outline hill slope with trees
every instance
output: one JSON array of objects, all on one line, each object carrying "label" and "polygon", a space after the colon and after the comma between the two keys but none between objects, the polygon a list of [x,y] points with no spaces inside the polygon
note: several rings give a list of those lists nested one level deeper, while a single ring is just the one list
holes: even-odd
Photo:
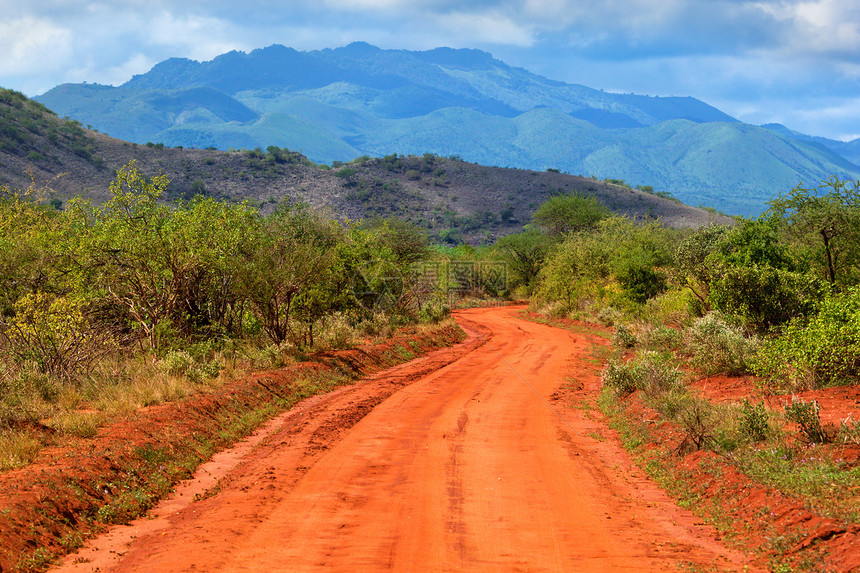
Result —
[{"label": "hill slope with trees", "polygon": [[75,121],[61,119],[40,104],[12,91],[0,91],[0,181],[16,189],[30,186],[29,170],[39,186],[47,185],[54,191],[47,199],[59,206],[68,198],[81,194],[101,203],[109,198],[108,189],[116,171],[133,159],[141,172],[150,177],[162,173],[171,181],[165,190],[165,200],[203,196],[234,201],[250,200],[267,213],[285,201],[304,203],[345,220],[397,216],[413,223],[441,241],[485,242],[521,229],[539,204],[554,194],[575,192],[595,197],[613,211],[641,217],[659,218],[671,226],[698,227],[714,219],[717,215],[651,193],[616,184],[549,171],[544,172],[488,167],[430,154],[408,157],[393,154],[377,159],[361,158],[349,163],[318,166],[299,153],[272,146],[265,150],[230,151],[172,148],[158,144],[142,145],[121,141],[83,127]]}]

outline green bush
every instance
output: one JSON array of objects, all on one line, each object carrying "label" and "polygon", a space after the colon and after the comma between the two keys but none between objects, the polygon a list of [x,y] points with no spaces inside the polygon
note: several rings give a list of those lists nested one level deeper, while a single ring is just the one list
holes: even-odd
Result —
[{"label": "green bush", "polygon": [[618,280],[627,297],[634,302],[641,304],[667,290],[667,275],[647,264],[641,263],[627,264],[618,275]]},{"label": "green bush", "polygon": [[641,370],[634,364],[627,363],[614,359],[608,361],[602,373],[601,378],[603,385],[613,389],[616,394],[622,397],[632,393],[643,386],[643,376]]},{"label": "green bush", "polygon": [[793,318],[805,316],[813,313],[818,303],[824,298],[827,288],[826,284],[812,276],[765,266],[756,265],[739,267],[729,265],[720,269],[720,277],[712,282],[708,299],[715,309],[741,318],[749,327],[758,332],[766,332],[785,323]]},{"label": "green bush", "polygon": [[159,365],[168,374],[176,376],[185,376],[195,364],[195,360],[188,352],[181,350],[169,351]]},{"label": "green bush", "polygon": [[80,301],[65,297],[57,297],[41,291],[24,295],[14,305],[13,317],[0,323],[0,341],[5,342],[4,347],[8,358],[22,367],[28,363],[35,364],[40,371],[59,378],[75,378],[89,371],[96,360],[108,351],[109,345],[104,335],[94,329],[85,315]]},{"label": "green bush", "polygon": [[676,350],[682,345],[683,339],[683,333],[676,329],[668,326],[651,324],[646,324],[644,327],[640,328],[638,337],[639,343],[642,347],[648,350],[659,351],[665,351]]},{"label": "green bush", "polygon": [[612,339],[613,346],[620,349],[627,349],[632,348],[637,344],[637,339],[629,327],[623,324],[618,324],[615,329]]},{"label": "green bush", "polygon": [[610,216],[611,211],[594,196],[575,194],[559,194],[550,198],[537,209],[532,218],[533,223],[552,236],[560,236],[594,227],[602,220]]},{"label": "green bush", "polygon": [[604,385],[615,390],[616,394],[624,396],[633,392],[638,389],[654,395],[676,389],[680,384],[681,373],[677,366],[673,364],[671,354],[647,351],[639,353],[635,359],[625,362],[613,359],[609,361],[602,374],[602,381]]},{"label": "green bush", "polygon": [[740,434],[753,442],[760,442],[766,439],[770,433],[769,415],[763,403],[753,406],[749,401],[745,399],[741,409],[741,420],[739,426]]},{"label": "green bush", "polygon": [[692,365],[707,375],[722,373],[730,375],[740,375],[751,371],[751,364],[758,346],[758,339],[745,337],[741,329],[731,325],[717,313],[710,313],[695,322],[686,332],[686,349],[692,356]]},{"label": "green bush", "polygon": [[780,336],[766,341],[755,359],[754,372],[779,385],[797,388],[833,385],[856,379],[860,373],[860,287],[842,293],[831,295],[822,303],[817,314],[806,320],[796,319],[785,326]]}]

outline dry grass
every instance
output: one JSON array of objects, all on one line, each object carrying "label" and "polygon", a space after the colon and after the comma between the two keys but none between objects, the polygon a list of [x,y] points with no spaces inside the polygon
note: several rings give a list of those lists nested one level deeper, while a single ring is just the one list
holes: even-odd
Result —
[{"label": "dry grass", "polygon": [[0,430],[0,471],[3,471],[28,465],[36,456],[43,446],[42,440],[31,432],[8,429],[4,430]]},{"label": "dry grass", "polygon": [[[195,394],[211,392],[227,383],[259,370],[288,367],[304,359],[302,350],[290,344],[268,345],[261,341],[230,342],[219,349],[191,345],[187,350],[172,351],[159,359],[151,354],[125,355],[118,353],[106,356],[98,363],[87,379],[61,382],[34,371],[4,372],[0,398],[0,471],[28,465],[44,446],[64,437],[83,438],[94,437],[104,423],[127,415],[141,408],[179,400]],[[379,316],[351,328],[345,319],[337,316],[320,325],[316,337],[316,350],[342,349],[389,338],[395,330],[387,317]],[[420,334],[454,322],[450,318],[433,325],[416,325],[408,327],[408,332]],[[314,387],[319,381],[309,380],[302,383]],[[31,431],[28,426],[44,428],[43,432]],[[329,381],[321,381],[322,387],[329,387]]]}]

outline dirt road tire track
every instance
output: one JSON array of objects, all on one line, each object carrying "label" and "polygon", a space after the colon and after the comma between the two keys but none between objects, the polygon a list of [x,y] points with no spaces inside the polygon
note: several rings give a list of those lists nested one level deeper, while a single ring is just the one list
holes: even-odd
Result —
[{"label": "dirt road tire track", "polygon": [[[592,342],[583,336],[518,319],[516,307],[459,312],[458,319],[471,337],[453,350],[443,350],[355,385],[310,400],[269,424],[223,467],[231,468],[203,500],[160,507],[154,517],[121,529],[123,539],[100,540],[92,551],[69,558],[59,571],[415,571],[675,571],[681,562],[737,571],[748,559],[717,542],[715,533],[676,505],[640,473],[596,413],[570,406],[597,389],[597,367],[588,360]],[[185,489],[177,498],[190,499],[194,494]]]}]

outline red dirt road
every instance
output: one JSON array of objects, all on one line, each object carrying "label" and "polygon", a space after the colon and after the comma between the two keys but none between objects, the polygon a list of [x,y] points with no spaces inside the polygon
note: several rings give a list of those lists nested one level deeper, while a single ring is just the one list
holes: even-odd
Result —
[{"label": "red dirt road", "polygon": [[58,571],[529,571],[677,571],[680,564],[695,564],[711,570],[741,570],[749,559],[719,543],[714,532],[671,501],[635,467],[595,410],[576,406],[597,391],[597,366],[589,360],[592,342],[586,336],[519,319],[520,308],[508,307],[456,313],[471,338],[455,349],[447,349],[322,397],[314,398],[275,420],[252,442],[221,458],[228,474],[202,499],[191,502],[193,486],[155,511],[155,517],[116,530],[66,562]]}]

